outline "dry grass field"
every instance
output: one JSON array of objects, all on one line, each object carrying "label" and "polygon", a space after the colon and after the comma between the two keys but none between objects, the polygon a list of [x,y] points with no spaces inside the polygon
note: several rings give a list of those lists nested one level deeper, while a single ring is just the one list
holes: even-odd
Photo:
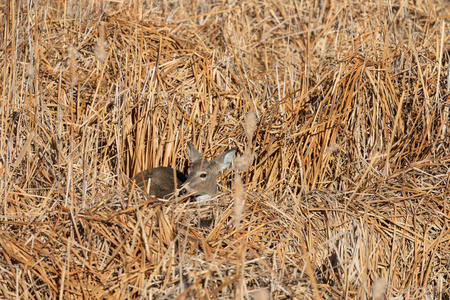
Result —
[{"label": "dry grass field", "polygon": [[[450,3],[446,0],[427,1],[419,0],[390,1],[216,0],[104,1],[94,0],[0,0],[0,299],[435,299],[450,299],[450,23]],[[220,193],[210,201],[198,203],[177,198],[166,201],[151,198],[135,187],[130,179],[140,171],[157,166],[171,166],[185,172],[189,165],[186,142],[190,141],[209,159],[235,146],[238,154],[232,166],[220,178]]]}]

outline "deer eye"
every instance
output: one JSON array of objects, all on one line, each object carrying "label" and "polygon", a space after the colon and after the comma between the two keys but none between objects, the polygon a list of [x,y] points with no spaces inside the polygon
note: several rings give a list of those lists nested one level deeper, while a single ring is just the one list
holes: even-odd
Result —
[{"label": "deer eye", "polygon": [[202,173],[201,175],[200,173],[200,178],[206,178],[207,176],[207,174],[206,173]]}]

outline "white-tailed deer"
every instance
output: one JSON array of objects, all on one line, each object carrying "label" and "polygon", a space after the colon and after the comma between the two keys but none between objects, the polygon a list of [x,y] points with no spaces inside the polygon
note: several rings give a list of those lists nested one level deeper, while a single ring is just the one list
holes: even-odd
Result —
[{"label": "white-tailed deer", "polygon": [[203,158],[202,154],[188,141],[187,146],[189,158],[192,165],[188,170],[187,178],[182,172],[169,167],[159,167],[146,170],[136,175],[134,179],[139,187],[150,195],[156,196],[158,198],[170,198],[175,192],[181,188],[185,189],[188,193],[193,195],[197,201],[205,200],[213,196],[217,193],[217,179],[221,171],[225,170],[232,162],[236,149],[236,147],[223,153],[210,162]]}]

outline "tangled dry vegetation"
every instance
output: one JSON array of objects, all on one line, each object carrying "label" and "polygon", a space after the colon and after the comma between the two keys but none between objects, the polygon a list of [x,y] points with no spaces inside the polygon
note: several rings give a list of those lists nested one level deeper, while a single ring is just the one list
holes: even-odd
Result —
[{"label": "tangled dry vegetation", "polygon": [[[1,1],[0,30],[1,99],[0,124],[0,186],[2,210],[0,240],[0,294],[2,299],[330,299],[450,299],[449,154],[449,5],[444,1],[353,1],[351,5],[336,1],[265,0],[261,1],[19,1]],[[139,171],[156,166],[173,166],[185,172],[188,166],[185,144],[190,139],[208,158],[236,146],[241,156],[221,179],[221,193],[209,203],[161,201],[144,196],[129,180]]]}]

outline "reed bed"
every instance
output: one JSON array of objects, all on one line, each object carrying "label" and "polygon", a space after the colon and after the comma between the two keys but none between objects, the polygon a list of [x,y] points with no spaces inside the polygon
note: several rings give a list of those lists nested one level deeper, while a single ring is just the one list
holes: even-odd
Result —
[{"label": "reed bed", "polygon": [[[5,299],[450,299],[449,154],[449,7],[445,1],[353,2],[279,0],[249,1],[18,1],[0,1],[0,96],[0,184],[2,213],[0,217],[0,298]],[[207,203],[154,199],[137,190],[130,179],[140,171],[157,166],[172,166],[184,172],[189,167],[185,143],[190,140],[207,157],[213,157],[229,148],[237,146],[239,154],[233,166],[221,178],[221,193]]]}]

